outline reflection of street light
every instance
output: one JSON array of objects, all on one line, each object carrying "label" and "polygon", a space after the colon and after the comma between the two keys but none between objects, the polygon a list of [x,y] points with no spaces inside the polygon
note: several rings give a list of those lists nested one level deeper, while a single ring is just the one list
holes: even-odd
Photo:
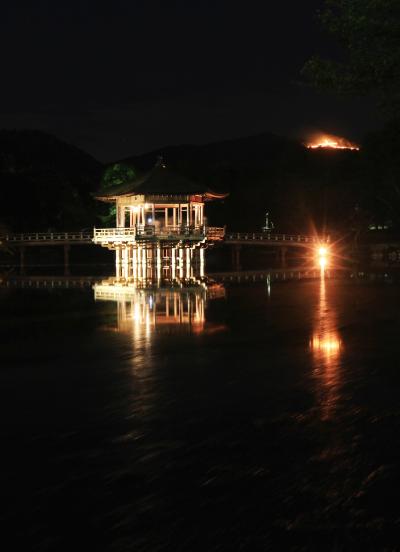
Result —
[{"label": "reflection of street light", "polygon": [[274,224],[273,222],[269,220],[269,212],[266,212],[265,226],[262,228],[263,232],[268,232],[274,229]]}]

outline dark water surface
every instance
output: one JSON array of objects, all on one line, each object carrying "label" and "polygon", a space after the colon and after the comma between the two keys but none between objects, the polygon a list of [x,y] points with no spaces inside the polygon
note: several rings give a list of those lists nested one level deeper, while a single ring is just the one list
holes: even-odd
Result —
[{"label": "dark water surface", "polygon": [[95,303],[93,290],[0,290],[0,372],[2,453],[1,488],[2,539],[13,538],[4,550],[226,551],[251,550],[399,550],[400,370],[400,288],[394,285],[357,283],[343,280],[315,280],[272,284],[269,294],[267,284],[235,285],[174,295],[101,295]]}]

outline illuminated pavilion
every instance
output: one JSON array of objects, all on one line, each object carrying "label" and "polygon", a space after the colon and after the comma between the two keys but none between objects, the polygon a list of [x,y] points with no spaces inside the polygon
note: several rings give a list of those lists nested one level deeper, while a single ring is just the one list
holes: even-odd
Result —
[{"label": "illuminated pavilion", "polygon": [[125,278],[148,277],[149,271],[159,277],[164,269],[168,269],[173,277],[175,273],[182,277],[189,277],[191,268],[195,262],[200,264],[200,271],[204,270],[204,250],[208,242],[223,239],[224,228],[207,227],[204,211],[205,203],[217,199],[224,199],[228,194],[214,192],[170,170],[160,158],[153,169],[135,181],[102,191],[96,195],[97,199],[109,203],[115,203],[116,211],[116,228],[94,229],[93,241],[116,252],[116,261],[117,277]]}]

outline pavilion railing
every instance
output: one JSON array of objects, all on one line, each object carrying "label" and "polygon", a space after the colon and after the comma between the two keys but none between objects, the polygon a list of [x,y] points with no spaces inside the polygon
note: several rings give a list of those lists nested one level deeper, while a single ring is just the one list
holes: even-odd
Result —
[{"label": "pavilion railing", "polygon": [[207,236],[211,239],[222,239],[224,235],[224,228],[197,226],[162,226],[158,227],[154,225],[148,225],[144,226],[138,226],[131,228],[103,228],[99,229],[95,228],[93,238],[95,242],[109,241],[113,240],[118,241],[134,240],[142,238],[148,238],[155,237],[167,239],[174,238],[197,237],[201,239]]},{"label": "pavilion railing", "polygon": [[223,240],[226,232],[225,227],[207,227],[206,232],[207,238],[210,240],[218,241],[219,240]]}]

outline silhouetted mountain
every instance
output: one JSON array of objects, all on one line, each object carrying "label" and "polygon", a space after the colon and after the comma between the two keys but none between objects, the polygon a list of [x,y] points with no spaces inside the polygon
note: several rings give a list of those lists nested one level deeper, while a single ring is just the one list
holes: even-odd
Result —
[{"label": "silhouetted mountain", "polygon": [[148,170],[161,154],[169,166],[189,176],[194,180],[201,180],[214,189],[228,191],[231,196],[221,204],[215,203],[207,208],[212,224],[226,224],[234,230],[260,230],[264,223],[265,213],[269,211],[278,231],[291,232],[311,231],[316,227],[335,227],[350,217],[356,203],[360,201],[358,179],[360,157],[357,151],[333,150],[309,150],[299,142],[270,134],[261,134],[254,136],[204,145],[173,146],[160,149],[143,155],[127,158],[119,162],[131,165],[140,170]]},{"label": "silhouetted mountain", "polygon": [[153,166],[160,154],[167,163],[178,167],[183,163],[188,165],[192,164],[200,169],[205,163],[209,169],[219,169],[233,166],[246,168],[250,166],[254,168],[266,167],[273,161],[285,151],[290,151],[294,154],[303,151],[303,146],[297,142],[289,139],[271,134],[264,133],[259,135],[222,141],[203,145],[185,145],[169,146],[152,151],[139,156],[134,156],[123,159],[117,162],[132,164],[140,170],[147,170]]},{"label": "silhouetted mountain", "polygon": [[90,192],[98,187],[103,168],[101,164],[89,155],[79,149],[43,132],[31,130],[14,131],[10,130],[0,130],[0,183],[2,200],[0,204],[0,221],[15,230],[29,230],[36,231],[51,228],[68,229],[91,225],[95,221],[94,204]]},{"label": "silhouetted mountain", "polygon": [[[366,228],[371,218],[400,220],[399,193],[398,143],[393,140],[393,135],[400,136],[397,128],[374,135],[360,152],[345,150],[309,150],[298,142],[281,137],[267,134],[203,145],[170,146],[138,156],[122,159],[119,163],[133,166],[138,173],[149,170],[161,154],[172,169],[214,189],[231,193],[226,200],[213,202],[206,208],[210,224],[226,225],[233,230],[257,231],[264,225],[265,215],[268,211],[277,231],[300,233],[325,228],[329,231],[337,229],[344,231],[356,226]],[[2,198],[0,205],[0,222],[16,230],[70,229],[93,226],[99,213],[104,213],[107,206],[94,201],[90,193],[98,190],[105,167],[86,153],[47,134],[37,131],[0,131],[0,182]],[[379,150],[388,152],[383,163]]]}]

